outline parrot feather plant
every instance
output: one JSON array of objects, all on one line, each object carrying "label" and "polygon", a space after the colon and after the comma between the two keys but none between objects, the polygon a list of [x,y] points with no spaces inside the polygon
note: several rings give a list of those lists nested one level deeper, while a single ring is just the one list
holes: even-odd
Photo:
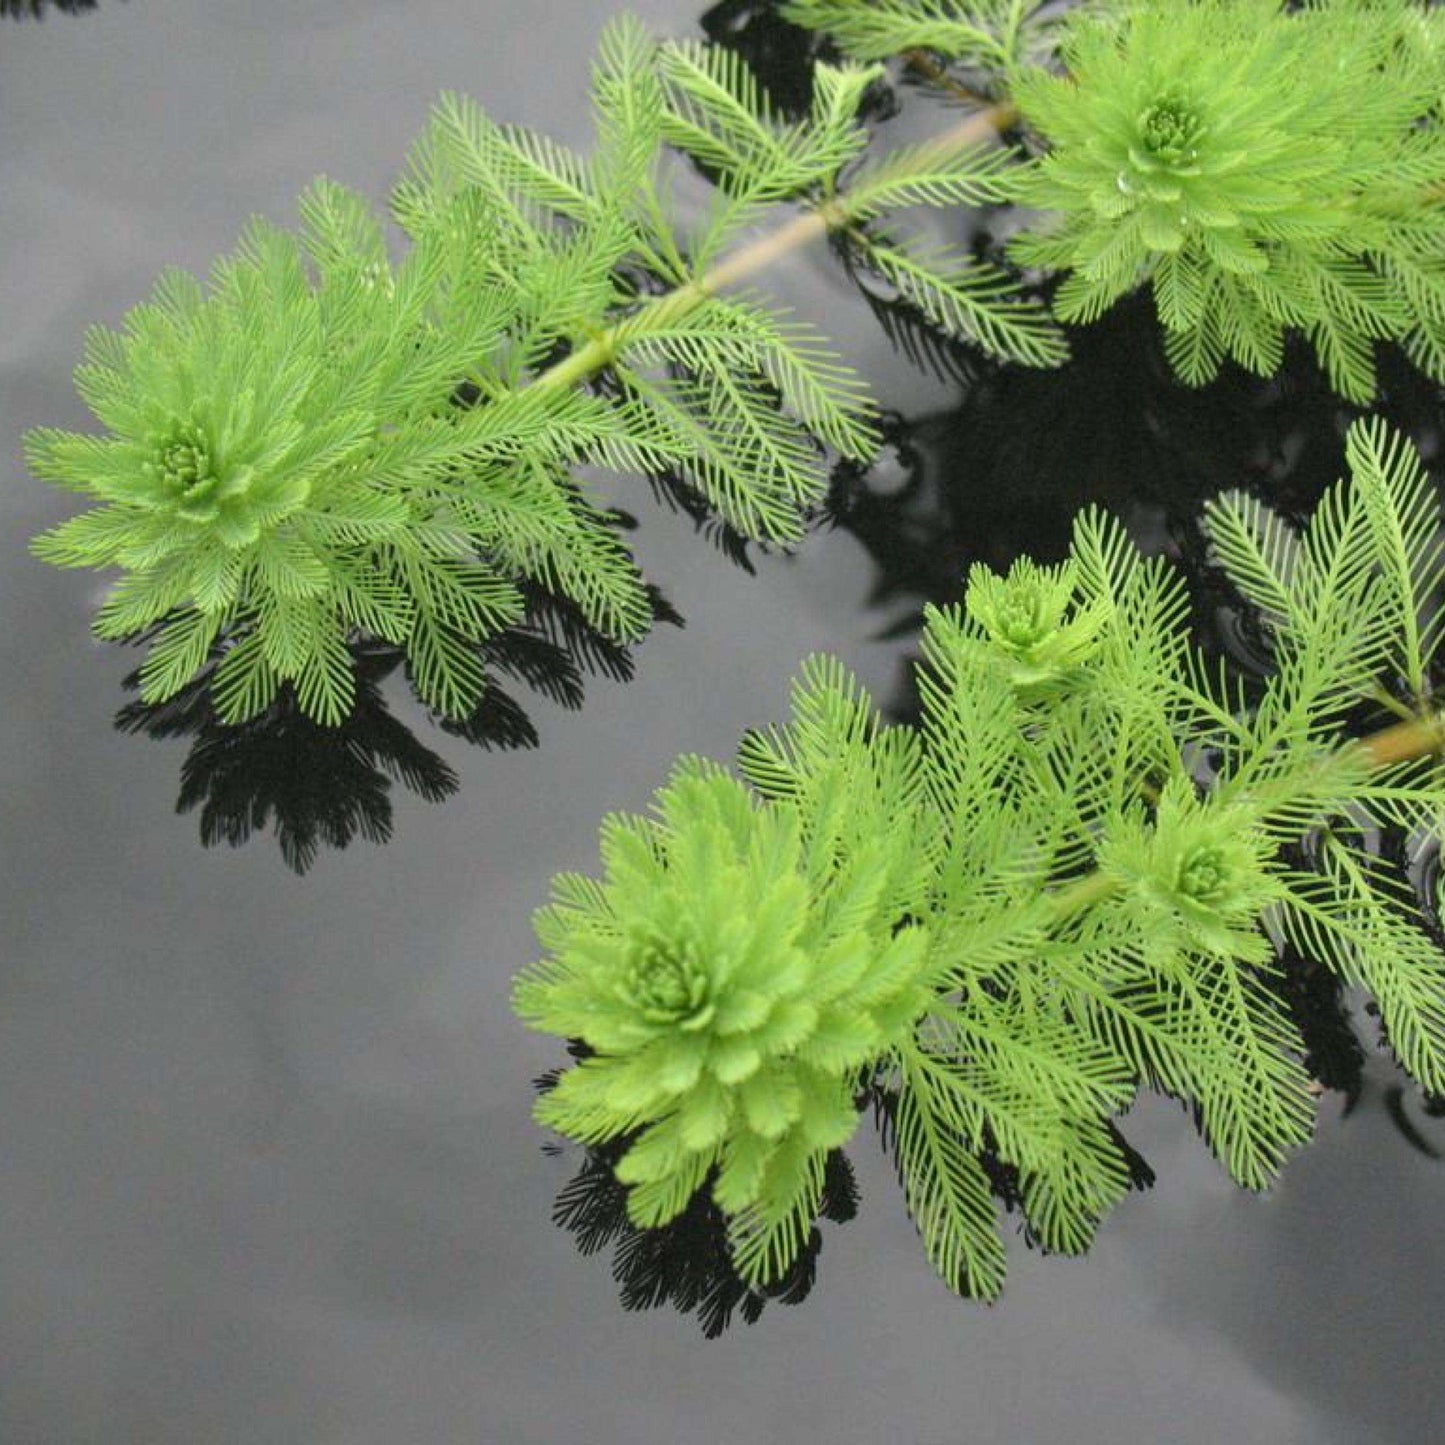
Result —
[{"label": "parrot feather plant", "polygon": [[[1285,946],[1375,997],[1393,1053],[1426,1092],[1445,1092],[1445,951],[1409,881],[1369,846],[1372,827],[1402,828],[1417,850],[1438,846],[1445,786],[1435,755],[1445,733],[1427,682],[1445,636],[1445,558],[1437,500],[1410,447],[1373,421],[1348,435],[1349,480],[1332,488],[1302,531],[1243,493],[1211,502],[1206,523],[1219,566],[1259,617],[1274,658],[1269,679],[1252,692],[1208,664],[1190,640],[1185,582],[1165,559],[1143,559],[1117,524],[1096,510],[1077,518],[1070,557],[1055,568],[1020,560],[1004,577],[974,566],[962,605],[928,612],[919,677],[920,725],[890,726],[837,661],[815,658],[804,666],[787,726],[749,733],[740,750],[742,781],[710,762],[684,759],[646,817],[612,816],[602,827],[602,878],[564,875],[536,921],[546,956],[518,974],[513,1004],[527,1025],[569,1039],[577,1061],[537,1100],[537,1119],[577,1143],[612,1152],[635,1226],[663,1227],[704,1190],[726,1217],[734,1268],[751,1288],[779,1282],[811,1233],[829,1157],[856,1133],[867,1097],[885,1097],[907,1207],[943,1280],[969,1297],[996,1297],[1005,1267],[990,1162],[1008,1168],[1032,1236],[1052,1251],[1081,1252],[1130,1182],[1128,1153],[1111,1122],[1146,1087],[1186,1101],[1219,1162],[1242,1187],[1261,1190],[1311,1133],[1317,1096],[1282,988]],[[1359,736],[1383,711],[1391,726]]]},{"label": "parrot feather plant", "polygon": [[[878,445],[869,391],[817,332],[745,286],[787,254],[830,233],[934,327],[1025,365],[1056,366],[1067,353],[1061,334],[1008,271],[957,249],[882,229],[898,211],[1024,201],[1054,214],[1011,245],[1015,260],[1066,275],[1052,303],[1060,320],[1088,320],[1136,287],[1152,285],[1172,363],[1186,382],[1206,382],[1226,355],[1266,374],[1279,364],[1285,331],[1304,331],[1342,394],[1362,400],[1374,391],[1373,344],[1397,339],[1428,374],[1445,379],[1445,19],[1416,0],[1328,0],[1291,12],[1270,0],[1126,0],[1082,6],[1067,18],[1021,0],[806,1],[785,7],[795,20],[831,27],[861,57],[934,44],[992,72],[999,101],[936,138],[870,159],[858,106],[881,71],[873,64],[818,65],[808,117],[781,121],[746,66],[723,48],[655,40],[633,20],[608,27],[593,78],[598,145],[586,158],[540,134],[493,122],[470,100],[444,97],[391,200],[411,248],[395,263],[365,200],[324,180],[303,197],[300,235],[258,222],[206,287],[171,271],[120,332],[92,329],[77,386],[109,435],[35,430],[27,450],[36,474],[102,504],[36,539],[37,554],[61,566],[119,568],[122,575],[95,621],[100,636],[148,640],[141,697],[163,703],[212,665],[218,716],[237,724],[261,714],[287,686],[314,721],[339,725],[356,695],[349,647],[372,639],[402,648],[418,695],[442,717],[468,717],[486,685],[478,647],[521,617],[526,584],[554,589],[609,643],[635,642],[654,620],[643,579],[581,467],[645,474],[740,537],[790,545],[824,494],[828,454],[865,461]],[[679,156],[701,167],[717,187],[712,206],[695,226],[674,219],[671,195]],[[995,140],[1021,117],[1050,149],[1026,165]],[[1066,75],[1034,63],[1058,44]],[[746,241],[755,223],[790,216]]]},{"label": "parrot feather plant", "polygon": [[[397,262],[366,200],[324,179],[302,197],[299,235],[259,221],[206,285],[172,270],[118,331],[92,329],[76,384],[107,433],[31,432],[27,456],[36,475],[100,503],[35,540],[37,555],[63,567],[119,567],[121,576],[95,620],[102,638],[149,640],[141,700],[164,703],[213,666],[213,699],[222,722],[245,723],[290,689],[309,718],[339,726],[357,695],[350,648],[374,640],[403,649],[416,693],[438,715],[463,720],[478,707],[486,679],[478,647],[523,617],[525,586],[550,588],[609,643],[635,642],[654,620],[648,590],[617,530],[619,520],[577,472],[589,466],[665,479],[691,508],[760,543],[791,544],[826,491],[828,453],[865,460],[878,444],[868,389],[818,332],[743,285],[788,250],[847,226],[866,252],[869,221],[899,208],[964,204],[999,195],[1006,155],[991,143],[992,124],[972,119],[945,142],[863,160],[869,137],[856,115],[877,67],[818,66],[811,114],[798,123],[778,120],[750,72],[726,51],[688,42],[661,43],[627,18],[608,26],[592,79],[598,145],[587,158],[540,134],[491,121],[475,103],[454,95],[440,101],[392,196],[391,212],[411,243]],[[940,262],[903,242],[877,243],[875,257],[948,323],[997,353],[1039,366],[1060,360],[1064,344],[1045,311],[993,267]],[[696,225],[674,220],[671,196],[682,158],[704,167],[717,188]],[[751,241],[744,233],[781,213],[788,218]]]},{"label": "parrot feather plant", "polygon": [[793,0],[782,12],[798,23],[826,31],[851,55],[877,60],[926,48],[974,69],[981,85],[1042,146],[1042,155],[1010,175],[1013,200],[1043,215],[1006,248],[1015,263],[1061,279],[1051,305],[1065,323],[1089,323],[1141,286],[1151,289],[1174,373],[1192,387],[1211,381],[1226,357],[1265,377],[1280,369],[1286,334],[1303,334],[1340,395],[1367,404],[1376,392],[1374,346],[1396,341],[1433,380],[1445,379],[1445,13],[1421,0],[1320,0],[1288,8],[1281,0],[1096,0],[1065,10],[1012,0]]}]

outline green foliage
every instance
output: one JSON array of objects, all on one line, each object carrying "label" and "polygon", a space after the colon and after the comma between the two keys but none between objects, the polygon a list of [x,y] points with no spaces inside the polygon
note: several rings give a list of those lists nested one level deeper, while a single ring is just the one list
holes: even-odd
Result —
[{"label": "green foliage", "polygon": [[1138,0],[1118,6],[1081,6],[1062,37],[1065,77],[1036,68],[1016,76],[1013,99],[1049,149],[1034,168],[1018,173],[1016,197],[1053,216],[1010,248],[1018,262],[1068,274],[1055,298],[1055,313],[1065,321],[1090,321],[1142,284],[1151,286],[1177,375],[1193,386],[1210,380],[1226,356],[1264,376],[1279,368],[1285,331],[1303,331],[1340,394],[1366,403],[1375,393],[1374,342],[1399,340],[1430,376],[1445,380],[1445,33],[1440,16],[1413,0],[1326,0],[1289,13],[1275,0]]},{"label": "green foliage", "polygon": [[1040,58],[1051,46],[1050,34],[1059,25],[1058,9],[1032,0],[788,0],[780,9],[785,18],[808,28],[825,32],[852,58],[867,61],[884,60],[911,50],[932,51],[980,68],[1005,71],[1029,59]]},{"label": "green foliage", "polygon": [[1445,14],[1421,0],[1321,0],[1289,8],[1279,0],[1090,0],[1068,9],[1004,0],[793,0],[783,12],[797,23],[827,32],[846,53],[871,61],[925,50],[971,67],[970,87],[1011,101],[1045,151],[1034,163],[1002,172],[1001,194],[1046,214],[1008,247],[1016,263],[1061,276],[1053,313],[1064,322],[1090,322],[1142,285],[1152,288],[1170,362],[1188,385],[1208,383],[1226,357],[1263,376],[1280,368],[1285,334],[1298,330],[1309,339],[1336,389],[1351,400],[1368,403],[1375,391],[1374,344],[1394,340],[1434,379],[1445,380]]},{"label": "green foliage", "polygon": [[[1024,561],[1003,578],[976,567],[963,605],[928,612],[919,677],[920,726],[889,727],[839,664],[815,658],[803,668],[789,724],[746,737],[739,765],[755,796],[717,770],[689,761],[659,797],[659,820],[610,819],[603,832],[606,883],[565,877],[538,931],[551,956],[522,974],[516,1004],[528,1023],[588,1046],[538,1118],[590,1145],[636,1132],[647,1163],[620,1168],[635,1221],[672,1217],[701,1188],[736,1220],[736,1266],[748,1282],[775,1280],[792,1259],[817,1190],[817,1152],[850,1136],[847,1097],[886,1096],[907,1204],[939,1274],[969,1296],[996,1296],[1005,1272],[990,1166],[1011,1169],[1030,1229],[1048,1249],[1081,1251],[1128,1182],[1127,1159],[1109,1122],[1146,1086],[1188,1101],[1219,1161],[1242,1186],[1262,1189],[1313,1128],[1314,1093],[1281,988],[1280,942],[1376,997],[1395,1054],[1428,1091],[1445,1087],[1445,963],[1407,882],[1366,845],[1370,824],[1398,826],[1422,847],[1445,819],[1445,782],[1428,754],[1442,736],[1423,683],[1441,636],[1439,508],[1411,450],[1376,424],[1357,424],[1348,438],[1353,482],[1336,486],[1302,533],[1242,495],[1216,500],[1206,520],[1222,568],[1265,625],[1275,670],[1251,701],[1192,647],[1184,582],[1162,559],[1144,560],[1115,523],[1094,510],[1077,519],[1069,561],[1051,570]],[[798,1142],[784,1173],[742,1190],[726,1140],[751,1107],[728,1091],[733,1056],[720,985],[753,967],[747,1029],[763,1029],[768,1048],[744,1045],[747,1066],[765,1054],[770,1104]],[[1350,717],[1383,702],[1406,718],[1410,741],[1349,743]]]},{"label": "green foliage", "polygon": [[[592,83],[598,142],[590,158],[519,127],[497,124],[465,97],[441,98],[390,205],[411,246],[396,264],[365,201],[325,180],[302,197],[299,237],[258,222],[206,288],[173,271],[117,333],[92,330],[76,383],[108,435],[36,430],[28,441],[33,471],[101,504],[36,540],[36,553],[57,565],[122,569],[95,626],[104,638],[154,634],[141,682],[147,703],[171,698],[220,653],[214,701],[228,723],[255,717],[289,684],[312,719],[334,725],[347,715],[356,690],[347,647],[371,637],[403,647],[417,692],[436,713],[463,719],[478,707],[485,679],[478,646],[521,616],[521,586],[538,583],[580,608],[588,624],[610,642],[636,641],[652,621],[648,592],[608,513],[576,473],[583,467],[659,476],[744,538],[790,544],[825,491],[829,450],[859,461],[876,450],[875,408],[864,385],[816,331],[757,294],[721,291],[766,264],[774,248],[735,249],[746,230],[791,202],[812,210],[819,233],[847,226],[855,249],[944,325],[1035,365],[1059,359],[1063,347],[1043,308],[1019,298],[1005,276],[965,259],[929,257],[869,230],[885,210],[999,193],[998,160],[975,144],[960,155],[907,150],[861,169],[856,203],[839,180],[868,144],[855,115],[876,68],[819,66],[807,119],[780,121],[746,67],[726,52],[689,42],[660,43],[627,18],[606,30]],[[684,229],[671,216],[680,155],[716,181],[715,200],[699,226]]]},{"label": "green foliage", "polygon": [[[379,228],[356,197],[322,182],[304,198],[305,242],[257,223],[236,256],[217,265],[209,294],[183,272],[164,276],[151,303],[132,312],[122,334],[93,329],[76,383],[111,434],[106,439],[39,429],[28,437],[29,462],[37,475],[86,493],[103,503],[36,540],[37,555],[64,566],[121,566],[126,573],[96,617],[98,635],[125,638],[161,623],[142,672],[143,695],[149,702],[173,696],[201,669],[222,637],[231,644],[214,680],[218,708],[233,721],[256,715],[291,681],[308,715],[332,724],[348,715],[355,691],[347,639],[354,626],[408,648],[421,694],[441,710],[463,715],[474,705],[469,658],[459,639],[484,636],[520,616],[522,600],[507,576],[481,559],[481,529],[452,524],[447,494],[459,466],[516,442],[488,427],[484,413],[441,415],[436,400],[468,366],[467,336],[437,332],[426,320],[435,249],[420,249],[395,273],[384,259]],[[599,553],[614,558],[614,596],[629,608],[613,624],[635,633],[646,617],[640,583],[599,519],[573,499],[554,508],[558,532],[591,528]],[[304,264],[307,251],[325,266],[323,283],[314,287]]]},{"label": "green foliage", "polygon": [[517,1012],[535,1027],[583,1039],[596,1052],[539,1099],[537,1118],[571,1137],[594,1143],[641,1129],[616,1166],[634,1224],[656,1228],[677,1218],[707,1179],[716,1203],[727,1212],[733,1254],[745,1278],[774,1281],[785,1272],[806,1239],[821,1198],[827,1155],[852,1137],[859,1120],[848,1077],[907,1031],[924,1000],[916,980],[926,946],[922,932],[893,926],[898,915],[882,838],[836,865],[837,833],[826,827],[805,833],[797,810],[758,803],[733,777],[697,760],[684,762],[656,799],[656,819],[613,816],[603,830],[604,884],[577,877],[558,878],[553,905],[538,915],[538,933],[556,956],[522,974],[514,991]]},{"label": "green foliage", "polygon": [[1050,569],[1023,558],[1016,561],[1006,578],[980,565],[970,570],[966,600],[967,613],[989,638],[999,656],[1011,658],[1010,680],[1017,692],[1038,698],[1060,685],[1067,687],[1076,669],[1093,653],[1100,632],[1111,618],[1107,606],[1099,604],[1069,616],[1078,585],[1077,568],[1073,563]]}]

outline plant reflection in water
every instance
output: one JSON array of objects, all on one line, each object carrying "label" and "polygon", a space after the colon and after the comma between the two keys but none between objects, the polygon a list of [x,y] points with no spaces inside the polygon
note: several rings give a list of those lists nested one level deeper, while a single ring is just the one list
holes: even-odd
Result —
[{"label": "plant reflection in water", "polygon": [[[382,685],[405,662],[399,648],[372,641],[352,647],[357,682],[355,711],[338,727],[324,727],[305,716],[288,687],[260,717],[239,726],[221,724],[210,701],[210,668],[165,704],[128,703],[115,715],[116,728],[158,739],[189,737],[193,741],[182,767],[177,812],[199,809],[202,844],[238,846],[272,827],[287,866],[304,874],[323,847],[344,848],[357,838],[384,844],[392,835],[391,785],[397,783],[427,802],[438,803],[458,792],[459,782],[455,771],[390,711]],[[524,708],[498,680],[519,685],[566,709],[580,709],[588,674],[628,682],[634,672],[632,653],[589,628],[573,605],[532,588],[526,621],[487,641],[480,649],[488,682],[479,706],[466,720],[431,719],[443,732],[490,751],[537,747],[540,736]],[[649,592],[655,621],[681,625],[681,619],[655,588]],[[124,681],[130,691],[139,688],[138,671]]]}]

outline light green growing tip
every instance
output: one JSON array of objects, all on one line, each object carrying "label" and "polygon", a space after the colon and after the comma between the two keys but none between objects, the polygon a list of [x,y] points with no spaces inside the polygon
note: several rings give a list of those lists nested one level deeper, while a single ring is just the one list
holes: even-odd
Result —
[{"label": "light green growing tip", "polygon": [[1042,65],[1017,76],[1013,98],[1045,152],[1017,176],[1013,195],[1044,215],[1009,246],[1014,259],[1064,276],[1054,296],[1055,315],[1067,322],[1092,322],[1141,285],[1152,288],[1170,361],[1182,380],[1196,386],[1212,380],[1226,357],[1263,376],[1278,370],[1289,330],[1306,335],[1338,392],[1366,404],[1375,392],[1375,342],[1394,339],[1432,377],[1445,380],[1445,287],[1436,264],[1445,242],[1445,139],[1440,31],[1418,0],[1328,0],[1289,9],[1272,0],[1131,0],[1118,6],[1078,6],[1064,24],[1060,46],[1067,79]]},{"label": "light green growing tip", "polygon": [[978,563],[970,569],[965,605],[969,617],[981,627],[1004,664],[1013,685],[1023,693],[1037,693],[1063,681],[1092,654],[1110,613],[1106,604],[1098,601],[1076,607],[1077,571],[1072,563],[1046,568],[1025,557],[1015,562],[1005,577]]},{"label": "light green growing tip", "polygon": [[1142,905],[1156,914],[1160,928],[1177,930],[1184,945],[1223,957],[1262,958],[1268,952],[1257,926],[1263,910],[1283,892],[1268,870],[1275,848],[1250,809],[1201,799],[1188,778],[1176,775],[1165,785],[1150,823],[1141,814],[1120,820],[1100,851],[1102,867],[1133,891]]},{"label": "light green growing tip", "polygon": [[829,912],[827,894],[871,886],[860,871],[823,889],[796,809],[753,799],[742,784],[719,768],[685,761],[657,796],[655,818],[612,817],[604,830],[604,881],[595,887],[564,877],[537,927],[552,956],[520,974],[513,997],[518,1014],[533,1027],[585,1042],[592,1053],[537,1102],[538,1120],[581,1143],[631,1137],[615,1173],[629,1187],[629,1215],[641,1227],[659,1226],[678,1216],[703,1186],[734,1222],[734,1253],[741,1274],[760,1284],[781,1277],[796,1256],[817,1211],[825,1158],[852,1136],[860,1122],[853,1090],[857,1072],[910,1030],[927,1000],[918,981],[926,950],[923,929],[898,927],[881,909]]}]

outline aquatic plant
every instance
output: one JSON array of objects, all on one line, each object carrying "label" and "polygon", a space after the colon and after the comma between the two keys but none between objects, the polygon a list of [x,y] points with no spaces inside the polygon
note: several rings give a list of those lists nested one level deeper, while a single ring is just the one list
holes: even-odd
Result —
[{"label": "aquatic plant", "polygon": [[612,817],[604,827],[601,887],[579,877],[558,879],[554,904],[538,917],[538,932],[554,956],[520,977],[514,994],[517,1012],[533,1026],[585,1041],[593,1053],[539,1100],[538,1117],[568,1137],[595,1144],[640,1129],[615,1166],[634,1225],[662,1226],[679,1216],[708,1178],[711,1197],[728,1216],[733,1256],[744,1277],[770,1281],[787,1271],[813,1224],[829,1154],[849,1140],[859,1123],[850,1077],[907,1031],[925,1002],[918,980],[927,945],[920,929],[897,925],[909,901],[897,892],[900,871],[885,840],[857,833],[858,819],[802,818],[796,810],[759,805],[737,779],[700,760],[686,760],[656,797],[656,819]]},{"label": "aquatic plant", "polygon": [[795,24],[826,33],[846,55],[861,61],[881,61],[913,51],[934,52],[984,71],[1002,73],[1028,60],[1045,58],[1052,50],[1054,33],[1066,14],[1060,7],[1035,0],[784,0],[780,14]]},{"label": "aquatic plant", "polygon": [[[438,714],[461,720],[479,706],[486,679],[477,648],[520,618],[525,584],[549,587],[614,644],[635,641],[651,624],[647,591],[610,513],[576,474],[583,466],[646,474],[741,537],[787,545],[824,494],[828,453],[866,459],[878,440],[868,390],[814,329],[741,286],[791,248],[847,228],[851,249],[942,323],[1000,354],[1047,366],[1064,354],[1056,328],[997,269],[876,231],[877,218],[904,207],[960,204],[999,194],[999,161],[988,122],[970,123],[947,141],[861,162],[869,136],[855,114],[878,71],[860,65],[818,66],[807,120],[778,120],[748,69],[725,51],[689,42],[661,43],[628,19],[607,28],[592,82],[598,146],[588,159],[536,133],[496,123],[464,97],[443,97],[392,196],[391,210],[412,244],[396,263],[365,200],[327,180],[302,197],[299,237],[257,221],[236,254],[217,265],[209,288],[172,271],[118,333],[93,329],[76,383],[108,435],[36,430],[27,449],[36,474],[102,504],[37,539],[37,554],[64,567],[119,567],[123,575],[96,620],[101,637],[131,638],[158,626],[141,676],[143,701],[159,704],[191,682],[218,648],[213,699],[222,722],[246,722],[291,686],[308,717],[336,726],[356,694],[347,646],[373,639],[402,648],[418,695]],[[704,168],[717,187],[712,207],[696,226],[674,220],[670,197],[679,158]],[[745,229],[795,203],[799,211],[760,240],[736,246]]]},{"label": "aquatic plant", "polygon": [[1080,10],[1061,42],[1067,79],[1033,68],[1017,75],[1012,97],[1049,149],[1037,165],[1019,174],[1016,197],[1054,217],[1010,247],[1017,261],[1067,274],[1054,299],[1055,313],[1065,321],[1089,321],[1142,283],[1152,287],[1169,357],[1180,377],[1195,386],[1212,378],[1225,355],[1263,376],[1279,368],[1286,329],[1304,332],[1340,394],[1367,403],[1375,392],[1374,342],[1395,339],[1436,379],[1445,379],[1445,176],[1445,31],[1418,4],[1335,0],[1288,13],[1272,0],[1150,0],[1099,16]]},{"label": "aquatic plant", "polygon": [[1340,395],[1365,403],[1375,395],[1375,343],[1396,340],[1430,377],[1445,379],[1445,14],[1419,0],[1325,0],[1288,8],[1278,0],[1096,0],[1065,10],[1009,0],[794,0],[784,12],[799,23],[829,32],[848,53],[875,59],[929,49],[954,60],[1042,145],[1043,154],[1008,178],[1012,199],[1045,214],[1008,245],[1014,262],[1062,278],[1051,303],[1061,321],[1088,323],[1140,286],[1152,290],[1169,359],[1182,381],[1198,386],[1213,378],[1226,357],[1263,376],[1279,369],[1288,332],[1304,333]]},{"label": "aquatic plant", "polygon": [[[746,66],[722,47],[654,40],[634,21],[608,27],[593,80],[599,143],[590,159],[446,96],[414,150],[391,206],[412,247],[394,264],[364,200],[327,181],[304,196],[299,238],[258,222],[206,289],[170,272],[119,335],[94,329],[76,381],[110,437],[37,430],[28,450],[36,474],[103,503],[37,540],[38,554],[63,566],[121,568],[122,578],[96,620],[102,637],[133,637],[159,625],[142,677],[144,700],[161,703],[194,679],[214,649],[217,715],[237,724],[259,714],[289,685],[313,720],[336,725],[355,696],[347,645],[374,639],[403,648],[417,693],[438,714],[463,719],[479,705],[486,679],[476,649],[519,617],[523,584],[550,586],[613,643],[635,642],[649,627],[645,587],[610,513],[577,475],[581,466],[644,474],[730,538],[789,545],[823,496],[828,456],[866,460],[878,442],[868,390],[818,333],[743,287],[792,250],[829,234],[927,325],[1024,364],[1048,368],[1066,355],[1060,335],[1007,272],[960,249],[899,235],[884,223],[902,209],[1024,201],[1056,215],[1011,244],[1016,261],[1067,274],[1052,302],[1062,320],[1090,320],[1139,285],[1152,286],[1172,363],[1186,382],[1205,382],[1227,355],[1262,373],[1278,366],[1287,330],[1305,331],[1342,394],[1372,394],[1375,340],[1398,339],[1429,374],[1445,377],[1445,144],[1441,130],[1445,21],[1413,0],[1325,3],[1287,12],[1269,0],[1148,0],[1080,7],[1060,31],[1054,13],[1018,0],[893,0],[881,6],[838,1],[785,7],[861,55],[943,46],[989,74],[989,89],[1013,94],[950,132],[870,161],[858,110],[880,67],[818,65],[807,118],[781,120]],[[693,227],[671,215],[670,180],[680,155],[716,183],[713,208]],[[989,140],[1021,114],[1051,149],[1023,167]],[[794,204],[800,210],[757,240],[739,244],[747,227]],[[1033,63],[1058,41],[1068,76]]]},{"label": "aquatic plant", "polygon": [[[1376,998],[1390,1047],[1427,1092],[1445,1086],[1445,961],[1408,881],[1367,843],[1371,824],[1395,825],[1424,848],[1445,819],[1445,787],[1433,755],[1445,735],[1427,684],[1445,632],[1440,508],[1412,450],[1378,423],[1357,423],[1347,440],[1351,481],[1332,488],[1302,532],[1244,493],[1210,503],[1206,521],[1220,568],[1262,620],[1275,667],[1253,692],[1210,667],[1190,642],[1184,582],[1163,559],[1144,560],[1114,521],[1091,509],[1076,519],[1070,559],[1056,569],[1021,563],[1003,578],[975,566],[962,605],[928,611],[918,683],[923,715],[918,727],[889,726],[837,662],[805,663],[788,725],[748,734],[738,759],[751,793],[715,766],[688,760],[659,795],[654,819],[610,818],[603,828],[604,882],[566,875],[537,925],[547,956],[518,976],[516,1006],[525,1023],[575,1041],[585,1056],[538,1105],[538,1120],[593,1148],[637,1134],[616,1165],[634,1223],[666,1224],[702,1189],[728,1218],[739,1277],[763,1286],[788,1270],[817,1210],[820,1162],[854,1131],[842,1102],[883,1096],[907,1203],[938,1273],[968,1296],[996,1296],[1005,1271],[994,1201],[1004,1168],[1032,1233],[1047,1249],[1080,1252],[1131,1180],[1131,1158],[1112,1122],[1145,1086],[1187,1101],[1218,1160],[1243,1187],[1262,1189],[1312,1130],[1316,1094],[1284,996],[1285,946]],[[764,1124],[789,1152],[781,1169],[752,1131]],[[1359,741],[1353,732],[1382,711],[1399,720]],[[750,1078],[768,1079],[766,1100],[743,1099]]]}]

